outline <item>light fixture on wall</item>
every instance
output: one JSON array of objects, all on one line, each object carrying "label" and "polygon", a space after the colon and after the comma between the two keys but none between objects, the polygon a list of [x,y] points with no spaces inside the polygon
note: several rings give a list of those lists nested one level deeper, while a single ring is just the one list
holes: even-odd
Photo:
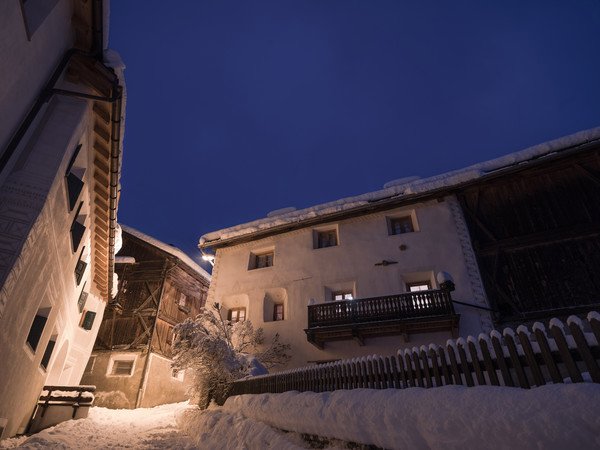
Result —
[{"label": "light fixture on wall", "polygon": [[204,261],[208,261],[210,263],[213,268],[214,266],[215,262],[215,256],[213,255],[209,255],[204,252],[203,249],[200,248],[200,252],[202,253],[202,258]]}]

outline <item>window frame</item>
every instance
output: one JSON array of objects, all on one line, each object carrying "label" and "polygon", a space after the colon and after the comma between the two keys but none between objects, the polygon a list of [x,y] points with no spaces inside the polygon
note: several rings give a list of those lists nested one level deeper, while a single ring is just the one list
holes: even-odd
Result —
[{"label": "window frame", "polygon": [[274,263],[274,249],[269,250],[259,251],[250,253],[250,259],[249,270],[264,269],[264,268],[273,267]]},{"label": "window frame", "polygon": [[[237,307],[233,308],[229,308],[228,311],[227,316],[227,320],[231,322],[232,323],[244,322],[245,321],[247,317],[246,312],[246,307]],[[240,312],[243,312],[243,319],[240,320]],[[235,314],[235,320],[233,320],[234,316],[234,312]]]},{"label": "window frame", "polygon": [[[353,290],[349,289],[345,289],[345,290],[332,291],[331,294],[331,301],[341,301],[354,300],[355,298]],[[340,296],[341,294],[342,298],[340,299],[336,299],[336,296]],[[346,298],[349,294],[350,298]]]},{"label": "window frame", "polygon": [[[284,311],[285,311],[283,303],[275,303],[273,306],[273,321],[281,321],[285,320],[285,318]],[[279,306],[281,310],[279,314],[278,310]]]},{"label": "window frame", "polygon": [[[335,228],[330,229],[322,230],[316,230],[316,248],[320,249],[323,248],[327,248],[339,246],[338,230]],[[334,244],[331,244],[331,237],[333,237]],[[327,240],[321,239],[327,235]],[[328,242],[327,245],[322,245],[326,242]]]},{"label": "window frame", "polygon": [[[407,282],[405,283],[406,287],[406,291],[410,293],[413,292],[419,292],[428,290],[432,290],[432,285],[430,281],[428,280],[421,280],[423,281]],[[423,286],[427,286],[427,289],[418,289],[412,290],[413,287],[420,287]]]},{"label": "window frame", "polygon": [[[107,367],[106,376],[111,377],[131,377],[135,373],[137,358],[136,354],[127,355],[129,354],[119,354],[111,356],[109,363]],[[121,373],[115,373],[117,369],[115,366],[118,366],[119,363],[131,363],[131,368],[129,374]]]},{"label": "window frame", "polygon": [[[415,231],[415,227],[413,218],[411,214],[393,217],[388,218],[389,230],[389,235],[399,235],[404,234],[411,233]],[[400,229],[396,229],[396,224],[400,225]],[[408,225],[409,230],[406,230],[406,225]]]}]

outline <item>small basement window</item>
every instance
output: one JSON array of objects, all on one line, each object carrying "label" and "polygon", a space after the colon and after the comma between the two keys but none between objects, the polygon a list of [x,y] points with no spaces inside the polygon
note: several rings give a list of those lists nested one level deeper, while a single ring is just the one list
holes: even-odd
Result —
[{"label": "small basement window", "polygon": [[115,356],[113,360],[111,360],[107,374],[113,376],[132,376],[135,364],[135,355],[128,356],[128,355]]}]

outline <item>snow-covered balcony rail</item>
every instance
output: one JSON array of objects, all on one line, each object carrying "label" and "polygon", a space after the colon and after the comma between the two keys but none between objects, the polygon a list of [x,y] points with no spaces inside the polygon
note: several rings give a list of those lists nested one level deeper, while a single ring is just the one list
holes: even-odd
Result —
[{"label": "snow-covered balcony rail", "polygon": [[89,385],[81,385],[79,386],[44,386],[39,398],[37,407],[35,411],[28,431],[32,433],[67,420],[87,417],[89,409],[92,405],[94,400],[94,392],[97,386]]},{"label": "snow-covered balcony rail", "polygon": [[364,337],[388,335],[403,335],[407,341],[410,333],[441,331],[449,331],[454,334],[458,328],[459,316],[455,313],[449,289],[437,289],[377,297],[330,302],[308,306],[308,326],[305,330],[308,341],[321,348],[326,341],[354,339],[362,346]]}]

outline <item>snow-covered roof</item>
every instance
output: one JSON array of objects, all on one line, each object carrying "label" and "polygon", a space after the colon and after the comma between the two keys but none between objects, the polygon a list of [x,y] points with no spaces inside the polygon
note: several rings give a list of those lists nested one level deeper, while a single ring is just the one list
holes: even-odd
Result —
[{"label": "snow-covered roof", "polygon": [[524,150],[460,169],[427,178],[409,177],[386,183],[384,189],[299,210],[287,208],[270,213],[268,217],[243,224],[205,234],[200,239],[200,247],[207,247],[218,244],[226,240],[230,240],[279,227],[318,218],[324,218],[335,213],[350,211],[371,204],[385,200],[399,199],[416,194],[422,194],[453,187],[532,161],[542,158],[600,139],[600,126],[531,147]]},{"label": "snow-covered roof", "polygon": [[135,237],[146,242],[151,245],[171,255],[176,257],[183,262],[189,267],[210,282],[212,276],[207,272],[180,249],[171,245],[162,242],[158,240],[121,223],[119,223],[122,230]]}]

